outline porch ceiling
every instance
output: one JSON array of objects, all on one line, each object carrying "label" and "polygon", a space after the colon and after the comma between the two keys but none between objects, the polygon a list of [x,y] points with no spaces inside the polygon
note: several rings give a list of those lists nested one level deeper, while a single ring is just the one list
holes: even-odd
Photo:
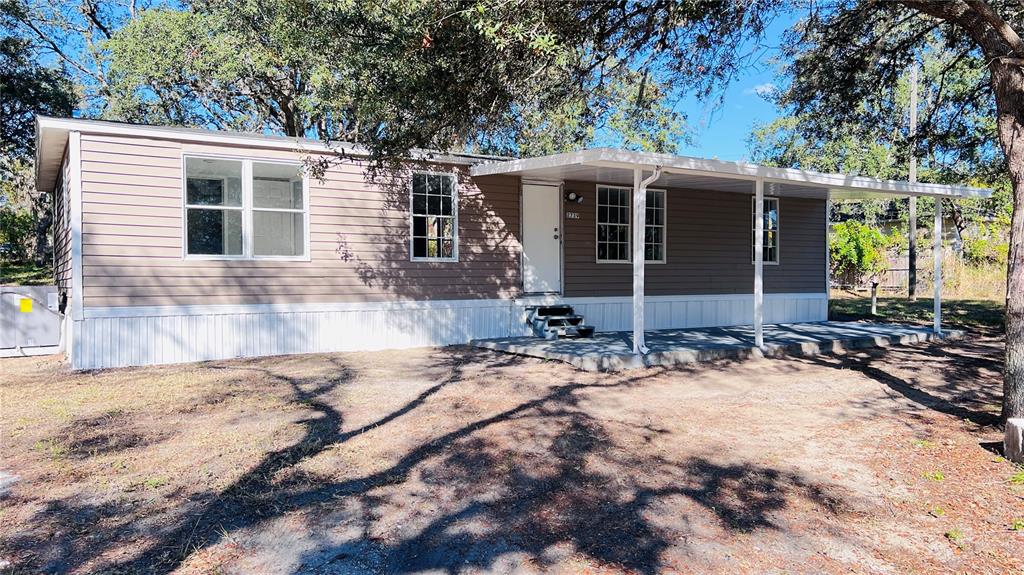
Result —
[{"label": "porch ceiling", "polygon": [[685,188],[738,193],[753,193],[754,181],[761,176],[765,182],[765,194],[778,196],[847,199],[904,196],[961,197],[988,197],[992,190],[965,186],[916,183],[762,166],[739,162],[729,162],[663,154],[644,153],[604,148],[532,158],[478,164],[470,170],[474,176],[501,174],[518,175],[524,178],[543,180],[575,180],[631,186],[635,167],[649,169],[661,165],[664,174],[648,187]]}]

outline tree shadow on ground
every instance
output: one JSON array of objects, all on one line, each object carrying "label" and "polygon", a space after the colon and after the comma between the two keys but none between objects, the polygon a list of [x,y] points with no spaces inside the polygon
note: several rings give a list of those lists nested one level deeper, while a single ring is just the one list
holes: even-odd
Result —
[{"label": "tree shadow on ground", "polygon": [[[853,353],[810,356],[793,359],[806,363],[836,369],[845,369],[857,371],[918,406],[973,423],[981,428],[996,427],[1000,424],[998,411],[983,408],[998,404],[1001,394],[998,385],[982,385],[983,370],[1000,370],[1000,361],[992,358],[992,348],[988,343],[962,342],[953,345],[941,343],[924,346],[903,346],[886,349],[875,349]],[[917,384],[916,378],[908,378],[897,376],[891,366],[896,364],[916,367],[920,369],[930,368],[937,372],[945,385],[928,387]]]},{"label": "tree shadow on ground", "polygon": [[[296,466],[325,451],[418,410],[443,388],[460,382],[467,361],[493,369],[536,361],[466,349],[442,352],[426,372],[438,382],[371,423],[344,431],[344,415],[329,395],[356,375],[339,360],[331,376],[305,379],[286,376],[258,364],[208,365],[214,369],[259,371],[262,378],[289,386],[291,403],[310,412],[300,422],[304,435],[289,446],[271,451],[227,488],[194,498],[187,507],[146,515],[129,507],[90,511],[87,503],[63,500],[45,512],[67,521],[86,513],[90,532],[120,529],[117,537],[77,541],[44,570],[57,571],[79,569],[118,547],[118,540],[148,538],[156,541],[139,553],[102,569],[114,573],[171,573],[202,552],[239,533],[261,531],[299,511],[315,529],[327,532],[346,521],[361,534],[341,542],[324,540],[311,551],[293,551],[298,571],[343,573],[374,572],[402,573],[433,569],[454,573],[470,567],[495,568],[515,556],[542,567],[559,561],[571,552],[597,563],[643,574],[661,571],[667,549],[683,547],[692,518],[736,534],[788,528],[776,515],[798,499],[833,514],[842,511],[842,497],[833,490],[792,472],[747,462],[691,457],[677,461],[650,455],[638,455],[607,432],[610,423],[588,412],[588,398],[640,386],[666,371],[652,368],[626,376],[597,376],[549,384],[543,391],[505,410],[476,418],[453,429],[423,434],[424,438],[383,469],[341,480],[304,475]],[[408,522],[403,532],[388,533],[390,508],[425,508],[440,496],[438,515]],[[637,425],[630,432],[646,441],[659,433],[657,427]],[[345,510],[354,507],[362,510],[354,516]],[[331,514],[336,511],[346,518],[337,521]]]},{"label": "tree shadow on ground", "polygon": [[[425,500],[395,482],[388,485],[374,483],[347,494],[361,501],[367,518],[360,537],[315,549],[301,557],[299,573],[338,573],[371,572],[402,573],[433,572],[455,573],[473,569],[517,569],[525,564],[545,570],[569,554],[581,555],[593,563],[636,573],[660,573],[666,550],[683,546],[692,521],[713,523],[725,531],[740,533],[785,529],[775,516],[798,499],[832,513],[842,512],[844,502],[832,490],[793,473],[746,462],[722,463],[694,456],[678,462],[659,457],[639,456],[617,444],[606,430],[606,424],[576,405],[580,392],[597,392],[640,383],[626,380],[613,384],[559,386],[549,394],[482,423],[502,428],[469,436],[463,429],[409,454],[420,465],[417,477],[398,465],[403,481],[426,483],[428,492],[454,490],[443,513],[431,518],[404,517],[407,526],[392,534],[383,526],[398,520],[379,510],[432,505],[436,500]],[[499,438],[509,433],[516,434],[515,448]],[[484,432],[482,425],[472,425],[474,431]],[[425,451],[438,456],[430,459],[423,457]]]}]

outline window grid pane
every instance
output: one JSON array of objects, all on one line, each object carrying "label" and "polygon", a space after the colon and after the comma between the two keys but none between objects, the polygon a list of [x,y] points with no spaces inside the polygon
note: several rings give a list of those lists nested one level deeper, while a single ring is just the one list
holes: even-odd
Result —
[{"label": "window grid pane", "polygon": [[613,262],[630,261],[630,189],[600,186],[598,190],[597,219],[597,260]]},{"label": "window grid pane", "polygon": [[[779,200],[775,198],[764,198],[763,211],[763,262],[775,264],[779,263]],[[751,262],[756,259],[755,243],[756,225],[756,200],[752,200],[751,223],[752,221],[751,246]]]},{"label": "window grid pane", "polygon": [[455,259],[456,236],[455,213],[456,209],[454,176],[443,174],[428,174],[419,173],[413,174],[411,223],[412,241],[412,258],[436,259]]},{"label": "window grid pane", "polygon": [[646,204],[647,202],[645,233],[645,261],[664,262],[665,244],[665,192],[658,190],[653,191],[648,190],[646,194]]}]

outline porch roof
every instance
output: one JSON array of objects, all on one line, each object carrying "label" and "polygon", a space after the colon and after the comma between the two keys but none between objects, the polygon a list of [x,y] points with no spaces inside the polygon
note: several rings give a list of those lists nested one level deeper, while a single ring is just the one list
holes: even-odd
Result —
[{"label": "porch roof", "polygon": [[638,152],[608,148],[597,148],[581,151],[529,158],[479,163],[470,169],[473,176],[505,174],[544,180],[579,180],[629,186],[633,185],[633,170],[638,167],[652,169],[657,166],[662,167],[662,175],[649,187],[669,187],[743,193],[752,193],[754,181],[763,177],[766,195],[844,199],[859,199],[875,197],[916,196],[949,198],[988,197],[992,190],[967,186],[909,182],[763,166],[742,162],[734,162],[665,154]]}]

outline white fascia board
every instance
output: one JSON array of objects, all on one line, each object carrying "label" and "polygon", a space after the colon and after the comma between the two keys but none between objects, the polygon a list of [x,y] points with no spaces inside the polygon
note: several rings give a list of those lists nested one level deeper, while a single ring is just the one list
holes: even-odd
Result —
[{"label": "white fascia board", "polygon": [[770,183],[786,183],[816,186],[835,192],[869,192],[899,195],[952,197],[988,197],[993,192],[988,189],[965,186],[907,182],[785,168],[770,167],[740,162],[732,162],[667,154],[636,152],[606,148],[598,148],[587,150],[525,159],[479,164],[471,168],[471,175],[477,176],[512,173],[524,174],[530,171],[563,167],[575,164],[631,170],[637,166],[661,166],[664,172],[754,181],[759,177]]},{"label": "white fascia board", "polygon": [[[345,142],[328,143],[304,138],[267,135],[234,133],[192,128],[123,124],[110,121],[36,116],[37,145],[42,138],[56,135],[65,139],[69,131],[78,131],[85,134],[115,135],[158,138],[186,142],[240,146],[269,149],[281,149],[298,152],[335,154],[339,152],[356,156],[367,156],[369,152],[365,147]],[[481,156],[417,149],[409,150],[409,160],[470,166],[485,160],[501,160],[496,156]],[[36,166],[40,166],[42,145],[37,146]]]}]

